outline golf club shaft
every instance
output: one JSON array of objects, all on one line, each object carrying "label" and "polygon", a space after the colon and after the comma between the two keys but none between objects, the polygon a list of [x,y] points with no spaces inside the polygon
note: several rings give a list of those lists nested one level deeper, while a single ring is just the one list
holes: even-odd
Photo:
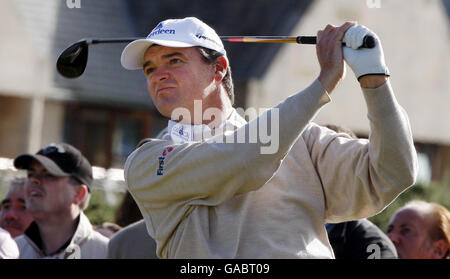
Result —
[{"label": "golf club shaft", "polygon": [[109,43],[128,43],[138,39],[143,39],[145,38],[137,37],[133,37],[135,38],[129,37],[131,38],[110,38],[94,39],[90,38],[81,40],[81,41],[85,40],[88,45],[94,44]]},{"label": "golf club shaft", "polygon": [[[317,36],[252,36],[220,36],[221,39],[226,42],[237,43],[287,43],[310,44],[316,44],[317,40]],[[137,39],[144,39],[142,38],[113,38],[109,39],[108,38],[104,39],[85,39],[88,45],[92,44],[107,43],[128,43],[133,41]],[[371,36],[365,36],[363,42],[362,48],[373,48],[375,44],[375,39]]]},{"label": "golf club shaft", "polygon": [[[317,36],[299,36],[295,37],[287,36],[221,36],[220,38],[224,41],[233,43],[237,42],[246,43],[288,43],[309,44],[317,44]],[[375,38],[369,35],[364,37],[363,43],[360,48],[373,48],[375,45]],[[342,44],[345,45],[345,43]]]},{"label": "golf club shaft", "polygon": [[[64,50],[57,59],[56,67],[60,74],[68,78],[75,78],[81,75],[84,71],[86,67],[88,56],[88,46],[93,44],[114,43],[129,43],[138,39],[145,39],[143,38],[130,37],[128,38],[85,38],[73,44]],[[279,36],[221,36],[222,41],[235,43],[239,42],[246,43],[287,43],[310,44],[316,44],[317,38],[314,36],[299,36],[295,37]],[[376,43],[375,38],[371,36],[364,37],[362,48],[373,48]]]},{"label": "golf club shaft", "polygon": [[[300,36],[296,37],[284,36],[222,36],[220,37],[224,42],[241,43],[291,43],[312,44],[316,43],[316,36]],[[89,38],[83,40],[89,45],[93,44],[106,43],[128,43],[138,39],[145,39],[143,38],[111,38],[93,39]]]},{"label": "golf club shaft", "polygon": [[239,42],[244,43],[289,43],[310,44],[316,44],[316,36],[299,36],[295,37],[291,36],[222,36],[220,37],[223,41],[235,43]]}]

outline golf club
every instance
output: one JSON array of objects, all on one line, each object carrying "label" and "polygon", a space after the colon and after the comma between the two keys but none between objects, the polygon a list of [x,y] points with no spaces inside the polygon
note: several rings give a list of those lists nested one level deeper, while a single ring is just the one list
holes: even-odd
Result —
[{"label": "golf club", "polygon": [[[75,78],[81,76],[86,68],[88,57],[88,46],[93,44],[112,43],[128,43],[140,38],[123,38],[101,39],[83,39],[71,45],[61,53],[57,61],[56,66],[59,73],[66,78]],[[239,43],[287,43],[310,44],[316,44],[316,36],[299,36],[295,37],[285,36],[222,36],[220,37],[224,42]],[[375,39],[371,36],[365,36],[361,48],[373,48],[375,45]]]}]

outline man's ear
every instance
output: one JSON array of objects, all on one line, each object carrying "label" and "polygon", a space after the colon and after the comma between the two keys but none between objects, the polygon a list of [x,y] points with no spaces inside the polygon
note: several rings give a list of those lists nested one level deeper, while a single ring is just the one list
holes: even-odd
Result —
[{"label": "man's ear", "polygon": [[74,200],[74,204],[79,205],[85,198],[88,194],[88,189],[86,185],[82,184],[80,186],[76,188],[76,195]]},{"label": "man's ear", "polygon": [[215,67],[215,80],[218,82],[222,82],[222,81],[225,76],[227,71],[228,63],[224,56],[221,56],[217,58],[214,65]]},{"label": "man's ear", "polygon": [[448,242],[446,240],[442,239],[439,240],[435,241],[434,241],[432,245],[432,257],[435,259],[442,259],[447,255],[449,248]]}]

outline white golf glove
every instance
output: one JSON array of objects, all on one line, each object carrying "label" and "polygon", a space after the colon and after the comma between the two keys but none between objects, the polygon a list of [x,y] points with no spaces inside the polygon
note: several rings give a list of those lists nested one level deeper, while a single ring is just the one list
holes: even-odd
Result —
[{"label": "white golf glove", "polygon": [[[373,74],[389,76],[389,71],[385,63],[383,51],[380,40],[376,34],[364,26],[362,25],[355,25],[347,30],[342,41],[347,45],[343,49],[344,59],[353,71],[358,80],[363,76]],[[372,35],[375,39],[375,48],[358,48],[363,44],[363,40],[366,35]]]}]

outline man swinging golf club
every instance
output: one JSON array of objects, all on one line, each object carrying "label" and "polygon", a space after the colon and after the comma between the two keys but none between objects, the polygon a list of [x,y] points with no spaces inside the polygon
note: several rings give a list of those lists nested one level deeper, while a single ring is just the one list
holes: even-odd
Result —
[{"label": "man swinging golf club", "polygon": [[[364,218],[379,212],[416,180],[417,160],[407,115],[397,102],[388,79],[389,73],[384,61],[382,46],[376,34],[363,26],[348,22],[338,27],[328,25],[317,33],[317,56],[320,66],[318,77],[304,90],[292,96],[248,123],[232,107],[234,96],[229,63],[223,44],[213,29],[198,19],[189,18],[162,21],[146,38],[132,42],[122,51],[121,64],[128,69],[144,69],[151,98],[161,114],[172,119],[158,139],[149,139],[130,155],[125,165],[125,177],[130,191],[143,214],[149,234],[157,241],[157,257],[164,258],[334,258],[324,224]],[[331,94],[344,74],[344,60],[349,64],[360,84],[367,104],[371,132],[370,139],[352,139],[348,136],[317,125],[311,121],[320,108],[329,102]],[[274,152],[262,152],[266,141],[250,141],[248,137],[258,124],[265,123],[270,131],[278,131],[278,149]],[[374,36],[377,45],[370,49],[358,49],[363,37],[368,34]],[[193,117],[200,101],[202,117]]]}]

